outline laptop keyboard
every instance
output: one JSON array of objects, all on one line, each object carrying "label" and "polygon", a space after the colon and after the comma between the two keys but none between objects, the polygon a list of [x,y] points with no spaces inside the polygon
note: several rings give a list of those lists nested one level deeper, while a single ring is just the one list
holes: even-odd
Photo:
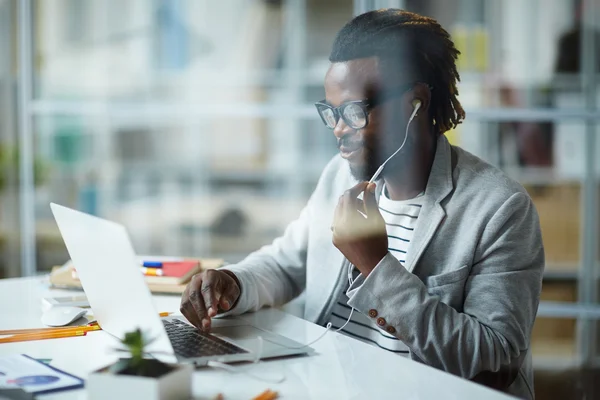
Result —
[{"label": "laptop keyboard", "polygon": [[188,358],[246,353],[248,352],[240,348],[217,337],[200,331],[194,327],[181,321],[176,319],[172,320],[162,320],[169,338],[176,354]]}]

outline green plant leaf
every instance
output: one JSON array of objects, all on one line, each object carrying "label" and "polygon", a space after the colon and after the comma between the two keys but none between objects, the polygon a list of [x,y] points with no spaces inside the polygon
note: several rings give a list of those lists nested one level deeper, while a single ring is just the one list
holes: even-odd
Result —
[{"label": "green plant leaf", "polygon": [[119,341],[125,348],[114,348],[114,350],[121,353],[125,352],[129,353],[130,357],[126,359],[122,359],[110,368],[114,367],[115,373],[123,373],[131,375],[146,376],[156,376],[162,371],[168,371],[170,367],[156,359],[145,359],[144,355],[150,354],[145,351],[146,346],[155,341],[158,337],[150,338],[146,335],[139,328],[133,331],[125,333],[124,337]]}]

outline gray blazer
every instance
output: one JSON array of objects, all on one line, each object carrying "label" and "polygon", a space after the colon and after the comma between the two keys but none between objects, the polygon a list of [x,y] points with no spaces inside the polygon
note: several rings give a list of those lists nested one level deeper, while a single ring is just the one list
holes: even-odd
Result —
[{"label": "gray blazer", "polygon": [[[544,263],[544,251],[537,212],[524,188],[501,171],[466,151],[450,145],[443,134],[439,140],[422,207],[407,260],[404,266],[389,253],[366,279],[359,277],[348,290],[349,304],[362,313],[384,319],[386,327],[393,327],[396,335],[409,347],[411,358],[442,370],[524,398],[533,398],[533,375],[530,350],[530,335],[538,307]],[[314,192],[297,220],[291,223],[282,236],[237,264],[225,267],[236,274],[241,284],[241,295],[231,314],[236,314],[284,304],[306,290],[305,319],[320,324],[326,323],[347,277],[348,260],[333,246],[330,228],[339,196],[357,182],[351,175],[346,161],[337,156],[327,165]]]}]

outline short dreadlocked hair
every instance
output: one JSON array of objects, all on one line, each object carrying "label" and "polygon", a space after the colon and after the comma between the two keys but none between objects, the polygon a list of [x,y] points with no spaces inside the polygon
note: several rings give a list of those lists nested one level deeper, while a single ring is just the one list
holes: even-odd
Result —
[{"label": "short dreadlocked hair", "polygon": [[456,67],[456,61],[459,54],[448,32],[434,19],[398,9],[382,9],[361,14],[350,21],[340,30],[335,39],[329,59],[332,62],[342,62],[361,58],[376,57],[380,60],[379,64],[384,77],[402,77],[413,82],[422,82],[432,87],[429,111],[431,120],[435,123],[438,131],[442,133],[454,128],[465,118],[465,112],[457,97],[458,93],[457,87],[460,77]]}]

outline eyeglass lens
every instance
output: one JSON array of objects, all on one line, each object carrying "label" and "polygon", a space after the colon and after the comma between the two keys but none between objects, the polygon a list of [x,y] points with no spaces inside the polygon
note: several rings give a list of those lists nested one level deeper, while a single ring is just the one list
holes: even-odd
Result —
[{"label": "eyeglass lens", "polygon": [[343,114],[344,120],[348,123],[350,127],[355,128],[363,128],[366,124],[366,116],[364,111],[359,105],[355,104],[350,104],[343,108]]}]

